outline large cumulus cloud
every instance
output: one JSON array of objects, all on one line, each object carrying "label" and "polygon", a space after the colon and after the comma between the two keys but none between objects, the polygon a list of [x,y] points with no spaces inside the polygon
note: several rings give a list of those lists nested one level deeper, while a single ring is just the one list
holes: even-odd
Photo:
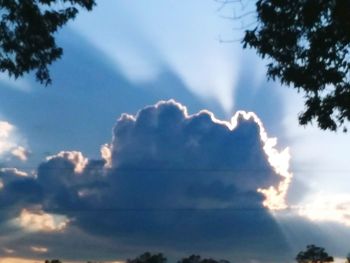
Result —
[{"label": "large cumulus cloud", "polygon": [[57,232],[68,236],[70,229],[78,229],[97,238],[107,238],[116,244],[116,253],[122,253],[121,247],[126,246],[137,252],[150,249],[168,251],[209,253],[231,258],[277,260],[282,258],[288,254],[288,248],[281,232],[267,208],[262,205],[268,196],[263,190],[258,193],[257,189],[268,189],[278,191],[285,178],[281,172],[277,173],[268,150],[267,143],[262,126],[254,116],[239,114],[229,123],[216,120],[210,112],[203,111],[195,115],[188,115],[185,107],[173,101],[168,101],[144,108],[134,116],[125,114],[120,117],[113,130],[113,138],[110,144],[102,146],[102,160],[87,160],[80,152],[62,152],[49,158],[39,166],[36,175],[20,177],[9,171],[1,173],[2,187],[0,191],[2,206],[12,213],[1,213],[2,222],[18,217],[25,211],[39,210],[35,218],[58,215],[65,216],[64,229],[57,227]]}]

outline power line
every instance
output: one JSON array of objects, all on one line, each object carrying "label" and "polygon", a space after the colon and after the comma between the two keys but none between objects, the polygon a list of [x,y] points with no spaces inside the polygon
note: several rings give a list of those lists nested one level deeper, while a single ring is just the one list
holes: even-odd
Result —
[{"label": "power line", "polygon": [[[199,172],[267,172],[270,170],[274,171],[273,167],[266,167],[265,169],[257,168],[256,169],[252,168],[200,168],[202,167],[196,168],[155,168],[122,168],[117,167],[113,168],[104,168],[107,170],[113,170],[123,172],[133,171],[152,172],[188,172],[186,171],[194,172],[198,171]],[[293,173],[298,172],[339,172],[337,173],[344,172],[349,172],[350,174],[350,169],[315,169],[311,168],[305,169],[294,169],[290,168],[289,170]],[[4,167],[0,167],[0,172],[2,172],[1,169],[10,169],[14,168],[20,170],[20,169],[33,170],[39,170],[40,167],[30,166],[8,167],[2,166]],[[45,167],[44,170],[56,170],[65,171],[63,170],[73,171],[75,167]],[[94,170],[93,168],[90,170]],[[101,167],[96,167],[99,168]]]}]

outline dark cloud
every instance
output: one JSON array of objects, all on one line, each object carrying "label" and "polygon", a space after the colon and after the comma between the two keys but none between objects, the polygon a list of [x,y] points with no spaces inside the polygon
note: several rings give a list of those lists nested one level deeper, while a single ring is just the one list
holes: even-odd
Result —
[{"label": "dark cloud", "polygon": [[14,168],[2,168],[0,171],[0,181],[2,186],[0,189],[0,223],[6,222],[8,220],[18,215],[19,211],[24,207],[30,206],[34,203],[40,203],[43,199],[41,186],[32,178],[31,178],[25,173],[18,170]]},{"label": "dark cloud", "polygon": [[[227,123],[217,121],[210,112],[205,111],[189,116],[185,107],[173,101],[168,101],[144,108],[134,116],[124,114],[114,127],[112,143],[103,150],[111,152],[103,155],[111,160],[87,160],[78,152],[63,152],[51,157],[39,166],[36,177],[4,182],[0,193],[4,199],[12,198],[10,204],[17,204],[21,200],[20,205],[15,205],[18,213],[24,208],[39,207],[47,213],[64,215],[70,219],[69,227],[60,234],[69,236],[72,229],[78,229],[97,238],[107,238],[115,245],[116,255],[123,253],[125,245],[136,253],[146,250],[171,251],[179,253],[195,252],[242,260],[256,259],[276,261],[289,256],[288,246],[275,220],[262,204],[264,197],[257,189],[278,185],[282,177],[276,173],[269,163],[267,154],[264,150],[264,141],[260,138],[261,126],[252,118],[248,119],[238,116],[235,129]],[[39,195],[31,195],[33,191]]]}]

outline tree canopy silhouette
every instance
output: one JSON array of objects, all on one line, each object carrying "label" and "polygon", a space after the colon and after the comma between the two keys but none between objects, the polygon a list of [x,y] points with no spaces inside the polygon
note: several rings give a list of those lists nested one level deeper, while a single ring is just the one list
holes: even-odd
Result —
[{"label": "tree canopy silhouette", "polygon": [[333,257],[328,255],[324,248],[318,247],[314,245],[308,245],[306,251],[300,251],[296,257],[296,261],[299,263],[323,263],[332,262],[334,261]]},{"label": "tree canopy silhouette", "polygon": [[62,48],[57,46],[54,34],[64,25],[70,20],[75,18],[80,9],[91,10],[95,4],[95,0],[0,0],[0,71],[16,78],[17,78],[28,72],[35,71],[36,79],[42,84],[49,85],[51,82],[48,66],[54,61],[60,58],[63,52]]},{"label": "tree canopy silhouette", "polygon": [[254,29],[245,31],[243,42],[244,48],[249,47],[254,48],[260,56],[270,58],[267,67],[267,74],[269,78],[278,79],[284,84],[295,87],[299,91],[305,91],[305,111],[299,115],[299,123],[305,125],[315,120],[321,129],[335,130],[340,127],[344,127],[344,122],[350,121],[350,21],[350,1],[346,0],[286,0],[282,1],[276,0],[257,0],[256,5],[257,24]]},{"label": "tree canopy silhouette", "polygon": [[45,263],[62,263],[60,260],[56,259],[52,260],[45,260]]},{"label": "tree canopy silhouette", "polygon": [[145,253],[139,256],[134,259],[129,259],[128,258],[127,263],[166,263],[167,261],[167,260],[163,255],[162,253],[156,254],[152,254],[149,252],[145,252]]},{"label": "tree canopy silhouette", "polygon": [[186,258],[181,259],[178,263],[229,263],[229,261],[225,260],[218,260],[220,261],[210,258],[203,258],[202,260],[201,256],[197,255],[192,255]]}]

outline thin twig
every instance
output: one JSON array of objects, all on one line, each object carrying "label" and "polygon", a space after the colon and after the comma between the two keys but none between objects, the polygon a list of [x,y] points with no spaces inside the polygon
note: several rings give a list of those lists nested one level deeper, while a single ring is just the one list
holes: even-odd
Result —
[{"label": "thin twig", "polygon": [[250,11],[248,12],[247,12],[241,15],[237,16],[236,15],[230,16],[220,15],[221,18],[226,19],[235,20],[239,20],[250,15],[254,14],[256,12],[254,11]]}]

